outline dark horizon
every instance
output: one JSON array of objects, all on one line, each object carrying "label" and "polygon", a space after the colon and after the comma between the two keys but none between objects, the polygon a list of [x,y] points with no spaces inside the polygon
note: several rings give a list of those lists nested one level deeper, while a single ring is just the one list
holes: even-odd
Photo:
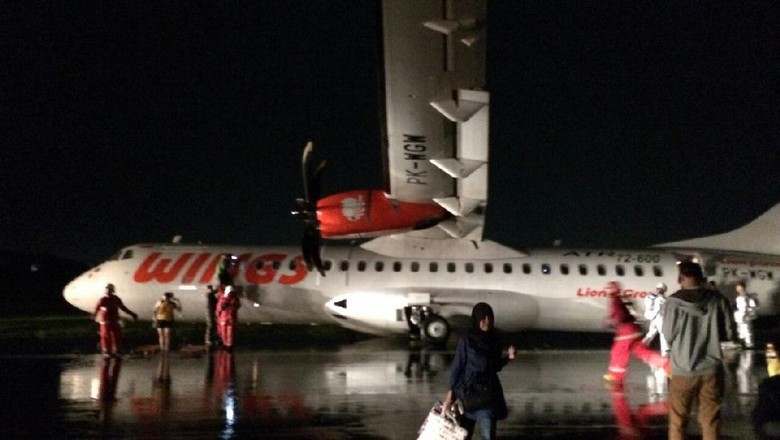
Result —
[{"label": "dark horizon", "polygon": [[[324,193],[382,186],[377,77],[380,66],[379,2],[295,2],[242,5],[181,5],[164,8],[143,4],[82,8],[26,3],[3,7],[3,88],[0,193],[0,249],[54,255],[95,265],[128,244],[168,241],[180,234],[185,242],[294,245],[299,241],[302,226],[288,214],[301,192],[299,165],[303,145],[310,139],[330,163],[324,175]],[[749,222],[780,201],[780,137],[778,11],[770,1],[742,9],[727,5],[676,6],[544,4],[491,1],[488,5],[488,87],[491,94],[490,194],[486,220],[485,238],[521,248],[548,246],[557,238],[570,247],[634,247],[724,232]]]}]

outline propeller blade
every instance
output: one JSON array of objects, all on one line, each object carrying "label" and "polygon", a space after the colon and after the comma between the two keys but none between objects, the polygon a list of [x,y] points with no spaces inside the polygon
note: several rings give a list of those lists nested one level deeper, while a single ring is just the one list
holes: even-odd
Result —
[{"label": "propeller blade", "polygon": [[320,242],[321,238],[318,230],[314,225],[307,221],[304,227],[304,233],[302,241],[302,245],[303,257],[308,269],[311,270],[315,268],[324,278],[325,274],[324,268],[320,254]]},{"label": "propeller blade", "polygon": [[303,151],[302,158],[302,174],[304,194],[304,199],[306,202],[310,202],[309,187],[309,164],[313,150],[313,142],[309,141],[306,145]]},{"label": "propeller blade", "polygon": [[313,142],[309,141],[304,148],[301,162],[304,197],[295,200],[299,210],[292,211],[293,216],[303,220],[303,236],[301,245],[303,254],[303,258],[309,270],[315,268],[321,275],[326,276],[320,254],[320,247],[321,237],[317,215],[317,203],[320,197],[322,172],[326,164],[325,159],[312,164],[314,149]]},{"label": "propeller blade", "polygon": [[321,160],[311,171],[308,181],[309,181],[308,192],[309,197],[308,201],[312,206],[312,208],[315,212],[317,207],[317,202],[321,195],[321,179],[322,173],[327,163],[326,160]]}]

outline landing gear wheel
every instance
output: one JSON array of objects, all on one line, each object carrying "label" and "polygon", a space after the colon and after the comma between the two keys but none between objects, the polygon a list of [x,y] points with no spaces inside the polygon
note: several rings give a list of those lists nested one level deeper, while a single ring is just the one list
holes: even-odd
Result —
[{"label": "landing gear wheel", "polygon": [[422,332],[426,341],[438,344],[443,344],[448,338],[450,334],[450,329],[449,325],[445,319],[439,315],[433,314],[426,319],[422,325]]}]

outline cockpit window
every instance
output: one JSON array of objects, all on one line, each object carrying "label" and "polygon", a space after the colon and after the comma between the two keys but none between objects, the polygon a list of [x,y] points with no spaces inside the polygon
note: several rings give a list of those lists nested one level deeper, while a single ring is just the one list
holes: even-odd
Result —
[{"label": "cockpit window", "polygon": [[113,261],[118,260],[122,253],[122,251],[120,251],[115,254],[113,254],[109,259],[108,257],[107,261]]},{"label": "cockpit window", "polygon": [[133,254],[134,254],[132,249],[129,249],[125,251],[121,258],[122,260],[131,259],[133,258]]}]

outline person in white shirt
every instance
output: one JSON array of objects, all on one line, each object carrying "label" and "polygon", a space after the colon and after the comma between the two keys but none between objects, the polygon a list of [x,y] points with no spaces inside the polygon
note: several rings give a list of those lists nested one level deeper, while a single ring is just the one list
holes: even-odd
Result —
[{"label": "person in white shirt", "polygon": [[753,336],[752,321],[755,317],[755,309],[757,306],[756,300],[750,294],[746,292],[746,285],[744,281],[739,281],[735,287],[738,294],[736,301],[736,309],[734,312],[734,317],[737,327],[738,338],[746,348],[753,348]]},{"label": "person in white shirt", "polygon": [[643,343],[648,346],[651,344],[657,334],[660,336],[661,354],[666,357],[669,352],[669,345],[662,333],[660,332],[663,322],[663,307],[666,299],[664,295],[667,290],[667,286],[663,283],[659,283],[656,287],[656,290],[645,298],[645,305],[644,316],[649,322],[649,327],[647,333],[643,339]]}]

